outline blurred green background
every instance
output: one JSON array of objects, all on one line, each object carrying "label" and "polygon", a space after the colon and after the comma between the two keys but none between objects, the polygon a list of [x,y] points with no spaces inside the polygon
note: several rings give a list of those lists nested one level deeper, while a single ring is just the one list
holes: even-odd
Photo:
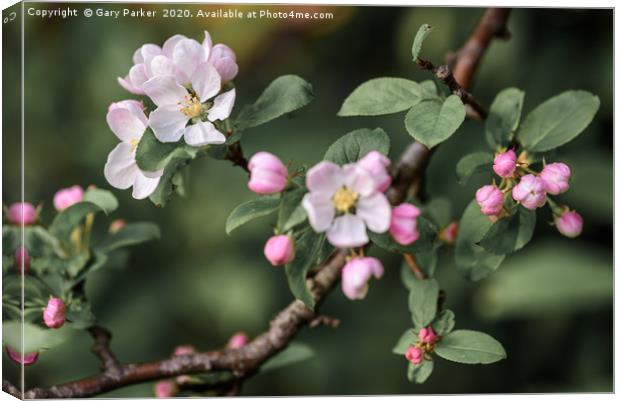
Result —
[{"label": "blurred green background", "polygon": [[[383,279],[373,283],[365,301],[349,302],[337,288],[322,306],[321,311],[342,320],[339,328],[303,329],[297,339],[313,347],[317,354],[310,360],[251,378],[243,387],[241,395],[290,395],[612,391],[612,261],[613,173],[612,10],[515,9],[509,19],[510,41],[493,41],[478,73],[473,91],[482,103],[489,105],[497,91],[514,85],[526,91],[525,113],[550,96],[569,89],[584,89],[599,95],[602,105],[592,124],[576,140],[558,150],[553,160],[568,162],[575,173],[571,190],[560,199],[579,211],[586,221],[583,235],[574,241],[560,236],[548,223],[552,216],[541,214],[532,245],[508,258],[497,273],[480,283],[468,283],[454,269],[452,249],[442,253],[437,278],[448,295],[446,306],[456,311],[457,327],[488,332],[505,344],[509,359],[487,366],[468,366],[437,360],[432,377],[422,386],[406,382],[406,360],[389,351],[404,329],[410,326],[406,291],[399,281],[400,260],[381,253],[387,270]],[[237,108],[252,102],[270,81],[282,74],[299,74],[314,85],[316,100],[290,118],[283,118],[247,132],[243,143],[247,155],[265,149],[297,164],[318,162],[329,144],[351,129],[380,126],[391,135],[393,159],[410,140],[399,115],[376,118],[340,118],[335,115],[342,101],[359,83],[377,76],[399,76],[421,81],[430,77],[411,63],[410,48],[413,36],[423,22],[435,26],[423,50],[426,57],[439,64],[447,52],[458,49],[484,10],[475,8],[330,7],[322,6],[232,6],[238,9],[321,10],[335,13],[331,21],[191,19],[135,19],[83,18],[80,11],[85,8],[125,9],[119,4],[72,4],[81,16],[70,19],[25,18],[25,199],[44,203],[44,220],[53,216],[52,195],[59,188],[77,184],[109,188],[102,174],[107,154],[118,142],[104,121],[109,103],[131,97],[115,81],[129,70],[134,49],[147,42],[160,44],[176,32],[201,40],[208,29],[215,41],[228,44],[238,53]],[[247,225],[227,237],[223,222],[235,205],[253,197],[243,172],[227,163],[204,158],[192,165],[188,197],[176,197],[164,210],[131,198],[130,191],[114,190],[121,203],[113,218],[155,221],[163,230],[162,240],[134,248],[129,267],[121,271],[97,271],[86,286],[99,322],[114,333],[113,349],[123,363],[167,357],[176,345],[188,343],[204,350],[222,346],[235,331],[243,330],[253,336],[265,330],[271,317],[291,300],[283,270],[269,266],[261,251],[270,230],[269,218]],[[429,196],[451,198],[453,218],[458,218],[476,190],[487,178],[472,179],[464,188],[456,183],[455,164],[464,153],[485,148],[482,124],[468,121],[434,156],[426,177]],[[26,370],[26,387],[53,385],[98,372],[98,360],[90,352],[91,338],[83,332],[70,341],[41,355],[39,362]],[[19,200],[19,107],[6,100],[3,129],[4,204]],[[19,42],[5,36],[4,99],[19,98],[19,58]],[[116,390],[104,396],[152,396],[152,382]],[[4,376],[17,383],[18,367],[3,356]],[[26,3],[26,7],[54,9],[66,5]],[[227,6],[177,6],[173,8],[227,9]],[[144,9],[161,10],[165,5],[142,5]],[[98,220],[101,231],[109,222]]]}]

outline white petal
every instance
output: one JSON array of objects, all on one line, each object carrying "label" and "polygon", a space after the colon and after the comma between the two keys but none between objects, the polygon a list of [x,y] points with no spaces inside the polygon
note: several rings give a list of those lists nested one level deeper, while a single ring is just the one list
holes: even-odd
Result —
[{"label": "white petal", "polygon": [[332,227],[327,232],[327,240],[333,245],[339,248],[349,248],[364,246],[369,240],[366,232],[366,228],[363,221],[360,217],[349,214],[345,214],[336,218]]},{"label": "white petal", "polygon": [[229,117],[235,102],[236,93],[235,89],[231,90],[221,94],[214,99],[214,104],[208,112],[208,119],[211,121],[219,120],[223,121]]},{"label": "white petal", "polygon": [[226,141],[226,137],[219,131],[215,127],[211,122],[200,122],[198,123],[187,127],[184,132],[184,138],[186,143],[192,146],[202,146],[212,144],[222,144]]},{"label": "white petal", "polygon": [[131,145],[122,142],[115,147],[109,154],[104,169],[104,175],[109,183],[114,187],[120,189],[126,189],[133,185],[136,175],[140,172],[136,164],[133,150]]},{"label": "white petal", "polygon": [[133,86],[140,87],[148,80],[144,64],[141,63],[133,66],[129,72],[129,77]]},{"label": "white petal", "polygon": [[199,65],[191,77],[192,86],[201,102],[204,102],[216,95],[221,90],[221,79],[216,69],[210,63],[204,62]]},{"label": "white petal", "polygon": [[316,232],[324,232],[330,227],[334,219],[335,213],[334,206],[329,196],[326,196],[320,193],[312,192],[306,194],[302,200],[302,204],[308,216],[308,219],[311,225]]},{"label": "white petal", "polygon": [[321,193],[330,197],[339,189],[343,186],[344,181],[341,167],[329,161],[322,161],[308,170],[306,177],[306,185],[311,192]]},{"label": "white petal", "polygon": [[187,90],[176,82],[176,79],[172,76],[158,76],[150,79],[144,83],[142,87],[145,92],[153,101],[157,106],[172,105],[176,106],[181,102],[185,100],[185,96],[189,96]]},{"label": "white petal", "polygon": [[116,108],[109,111],[105,117],[110,128],[119,139],[124,142],[128,142],[133,139],[140,139],[146,128],[146,124],[129,109],[127,108]]},{"label": "white petal", "polygon": [[387,199],[383,193],[376,193],[368,197],[361,197],[357,203],[356,214],[363,219],[369,229],[374,232],[379,233],[383,233],[389,230],[391,218],[391,208]]},{"label": "white petal", "polygon": [[204,48],[207,59],[209,58],[211,51],[212,46],[213,48],[212,39],[208,31],[204,31],[205,37],[202,43],[203,48]]},{"label": "white petal", "polygon": [[133,184],[133,189],[132,194],[133,198],[138,199],[143,199],[147,197],[153,193],[157,187],[160,181],[160,177],[154,178],[150,178],[142,174],[142,172],[138,171]]},{"label": "white petal", "polygon": [[150,71],[151,77],[154,76],[174,75],[174,66],[171,59],[167,57],[162,55],[158,55],[150,60],[149,67],[150,65]]},{"label": "white petal", "polygon": [[145,44],[140,48],[140,52],[142,57],[142,62],[153,57],[158,55],[161,54],[162,50],[160,46],[153,44]]},{"label": "white petal", "polygon": [[184,35],[178,34],[176,34],[171,37],[164,42],[162,49],[162,54],[168,58],[172,58],[173,54],[174,47],[183,39],[187,39]]},{"label": "white petal", "polygon": [[178,105],[166,105],[158,108],[151,113],[149,117],[149,123],[157,139],[158,139],[162,142],[177,142],[183,134],[184,128],[189,119],[179,109]]},{"label": "white petal", "polygon": [[191,79],[199,64],[206,61],[205,49],[196,40],[190,39],[183,39],[178,42],[174,48],[172,58],[174,63],[185,75]]},{"label": "white petal", "polygon": [[118,77],[117,80],[120,85],[126,90],[133,94],[137,95],[141,95],[145,93],[143,91],[142,89],[137,87],[132,84],[129,75],[124,78]]},{"label": "white petal", "polygon": [[367,196],[373,193],[376,188],[376,183],[370,174],[365,170],[356,164],[349,164],[342,167],[345,184],[348,188],[362,196]]}]

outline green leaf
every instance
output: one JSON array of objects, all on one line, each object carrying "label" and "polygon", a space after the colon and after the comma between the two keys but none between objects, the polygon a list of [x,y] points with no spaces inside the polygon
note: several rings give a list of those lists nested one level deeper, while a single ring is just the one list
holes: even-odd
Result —
[{"label": "green leaf", "polygon": [[[46,329],[28,322],[23,323],[15,321],[4,321],[2,324],[3,333],[2,338],[5,345],[23,354],[49,349],[57,346],[66,340],[71,329],[64,327],[57,329]],[[24,332],[24,345],[23,350],[21,345],[22,335],[22,325]]]},{"label": "green leaf", "polygon": [[105,209],[101,206],[92,202],[79,202],[65,209],[56,215],[49,228],[49,233],[63,241],[67,241],[72,231],[88,214],[100,212],[105,212]]},{"label": "green leaf", "polygon": [[[439,247],[437,244],[428,250],[423,252],[417,252],[413,255],[417,264],[428,277],[433,277],[438,261],[438,251]],[[412,282],[417,280],[406,261],[403,261],[401,268],[401,280],[403,284],[407,289],[411,289],[412,285]]]},{"label": "green leaf", "polygon": [[277,78],[267,87],[254,104],[245,107],[236,119],[237,129],[243,130],[263,124],[307,105],[313,100],[313,90],[311,85],[300,77],[293,75],[286,75]]},{"label": "green leaf", "polygon": [[431,97],[435,97],[439,96],[437,86],[433,80],[426,80],[419,83],[425,93],[425,98]]},{"label": "green leaf", "polygon": [[82,281],[86,278],[88,274],[98,270],[104,266],[105,266],[108,260],[107,254],[104,253],[97,250],[95,250],[92,255],[92,256],[87,262],[84,267],[80,269],[77,275],[73,280],[73,283],[76,284]]},{"label": "green leaf", "polygon": [[24,227],[24,235],[25,245],[28,250],[30,257],[43,257],[53,255],[60,256],[65,254],[60,243],[57,238],[50,234],[46,229],[41,226],[31,226],[29,227]]},{"label": "green leaf", "polygon": [[401,78],[382,77],[369,80],[363,83],[359,86],[347,97],[338,113],[339,116],[372,116],[390,114],[407,110],[422,99],[422,89],[419,84],[413,81]]},{"label": "green leaf", "polygon": [[171,157],[167,158],[166,167],[164,168],[164,172],[156,189],[149,197],[152,203],[160,207],[164,207],[177,189],[179,184],[177,174],[194,159],[199,155],[200,147],[182,146],[172,153]]},{"label": "green leaf", "polygon": [[235,229],[244,224],[254,219],[268,215],[278,210],[281,201],[277,198],[271,197],[259,197],[261,198],[254,199],[237,206],[230,214],[226,222],[226,233],[229,234]]},{"label": "green leaf", "polygon": [[78,300],[73,300],[67,308],[66,313],[67,324],[74,329],[78,329],[79,330],[87,328],[91,326],[95,323],[95,317],[91,309],[90,304],[84,301]]},{"label": "green leaf", "polygon": [[427,279],[425,280],[416,280],[411,283],[411,288],[409,294],[409,307],[414,325],[419,328],[425,327],[430,324],[435,317],[437,312],[437,303],[439,291],[439,287],[437,281],[433,279]]},{"label": "green leaf", "polygon": [[138,222],[136,223],[128,223],[121,230],[114,234],[109,235],[102,240],[96,247],[96,249],[102,252],[107,253],[120,248],[138,244],[160,238],[161,234],[159,228],[156,224],[148,222]]},{"label": "green leaf", "polygon": [[407,376],[408,380],[415,383],[420,384],[424,383],[430,376],[433,370],[434,364],[432,360],[425,359],[419,364],[408,363]]},{"label": "green leaf", "polygon": [[524,247],[531,239],[533,235],[536,223],[536,212],[519,206],[513,215],[502,218],[492,225],[479,243],[484,249],[491,253],[498,255],[502,255],[512,253]]},{"label": "green leaf", "polygon": [[322,248],[326,236],[316,233],[311,229],[306,229],[295,241],[295,256],[293,260],[285,266],[285,271],[290,289],[294,296],[305,304],[310,309],[314,309],[315,301],[313,296],[306,284],[306,280],[308,272],[315,264]]},{"label": "green leaf", "polygon": [[102,208],[107,215],[117,209],[118,205],[118,202],[116,198],[110,191],[96,188],[92,188],[87,190],[84,194],[83,201],[94,203]]},{"label": "green leaf", "polygon": [[412,327],[403,333],[392,350],[393,353],[401,355],[405,355],[407,350],[410,345],[415,345],[417,341],[417,333]]},{"label": "green leaf", "polygon": [[588,126],[599,108],[600,102],[598,97],[588,92],[579,90],[570,90],[551,98],[539,105],[526,116],[518,132],[518,137],[523,146],[528,150],[535,152],[544,152],[560,146],[572,140]]},{"label": "green leaf", "polygon": [[283,350],[270,359],[258,369],[261,372],[265,372],[275,370],[286,366],[305,361],[315,356],[314,350],[308,344],[297,342],[292,342]]},{"label": "green leaf", "polygon": [[444,227],[448,225],[452,220],[452,204],[450,200],[446,197],[433,197],[430,202],[424,205],[422,212],[424,216],[428,217],[437,227]]},{"label": "green leaf", "polygon": [[476,152],[467,155],[460,159],[456,166],[456,170],[459,184],[463,185],[466,184],[469,179],[473,174],[487,170],[492,171],[494,156],[486,152]]},{"label": "green leaf", "polygon": [[489,364],[506,358],[506,353],[502,345],[492,337],[485,333],[467,330],[456,330],[441,339],[441,340],[436,346],[435,353],[441,357],[450,361],[468,364]]},{"label": "green leaf", "polygon": [[342,165],[355,162],[360,159],[368,153],[375,150],[385,155],[389,154],[390,142],[389,136],[380,128],[370,129],[364,128],[349,132],[334,142],[327,150],[323,159]]},{"label": "green leaf", "polygon": [[278,216],[278,226],[281,233],[285,233],[297,225],[306,220],[307,216],[304,208],[302,207],[301,202],[306,192],[307,192],[305,188],[294,188],[296,189],[289,190],[283,193]]},{"label": "green leaf", "polygon": [[497,269],[504,259],[504,255],[496,255],[489,252],[479,245],[480,241],[493,224],[487,215],[482,214],[478,205],[475,200],[472,200],[466,209],[459,223],[459,233],[456,240],[455,251],[455,260],[457,269],[469,279],[473,281],[477,281],[484,278]]},{"label": "green leaf", "polygon": [[436,334],[440,336],[445,336],[453,330],[455,323],[455,317],[454,313],[450,310],[447,309],[440,312],[436,317],[432,323],[432,327]]},{"label": "green leaf", "polygon": [[414,63],[418,59],[420,51],[421,51],[423,42],[431,31],[432,29],[429,24],[423,24],[419,29],[414,39],[412,47],[412,56]]},{"label": "green leaf", "polygon": [[406,246],[396,243],[389,232],[381,234],[370,232],[368,233],[371,241],[376,245],[390,252],[401,253],[410,253],[415,254],[428,252],[433,249],[436,241],[438,231],[436,225],[427,218],[423,216],[417,217],[417,229],[420,235],[418,239],[413,243]]},{"label": "green leaf", "polygon": [[182,141],[167,143],[160,142],[149,128],[143,135],[136,150],[136,163],[141,170],[154,172],[165,168],[172,159],[179,157],[183,157],[193,152],[197,149],[190,146]]},{"label": "green leaf", "polygon": [[451,95],[444,101],[437,99],[427,99],[415,105],[410,109],[405,118],[405,125],[407,130],[411,136],[429,148],[431,148],[448,139],[459,127],[465,119],[465,108],[462,102],[458,96]]},{"label": "green leaf", "polygon": [[486,134],[487,141],[493,150],[495,150],[501,147],[508,147],[512,141],[520,120],[525,93],[519,89],[510,87],[505,89],[498,93],[490,107],[488,116],[485,122]]}]

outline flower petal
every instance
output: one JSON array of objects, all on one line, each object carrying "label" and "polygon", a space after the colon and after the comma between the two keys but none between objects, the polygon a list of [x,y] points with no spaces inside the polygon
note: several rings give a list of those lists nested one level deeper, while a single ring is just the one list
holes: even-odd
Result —
[{"label": "flower petal", "polygon": [[189,119],[179,109],[177,105],[167,105],[158,108],[151,113],[149,117],[149,123],[157,139],[163,142],[177,142],[181,137],[183,135],[184,129]]},{"label": "flower petal", "polygon": [[342,169],[344,176],[344,183],[348,188],[362,196],[367,196],[373,193],[376,189],[376,183],[372,176],[364,169],[356,164],[349,164],[342,167]]},{"label": "flower petal", "polygon": [[173,61],[176,67],[185,74],[188,78],[192,79],[197,67],[202,63],[206,61],[206,54],[204,48],[196,40],[190,39],[183,39],[178,42],[174,48],[172,56]]},{"label": "flower petal", "polygon": [[215,127],[211,122],[200,122],[198,123],[187,127],[184,132],[184,138],[186,143],[192,146],[202,146],[212,144],[222,144],[226,141],[226,137],[219,131]]},{"label": "flower petal", "polygon": [[133,94],[138,95],[143,95],[144,91],[140,88],[132,84],[129,76],[128,74],[125,78],[117,77],[117,80],[120,85],[126,90]]},{"label": "flower petal", "polygon": [[163,55],[171,59],[173,55],[173,51],[175,47],[181,40],[186,39],[188,38],[183,35],[179,34],[176,34],[171,37],[164,42],[162,49],[162,55]]},{"label": "flower petal", "polygon": [[383,233],[389,230],[391,218],[391,208],[389,202],[383,193],[376,193],[367,197],[361,197],[357,203],[356,214],[363,219],[369,229],[374,232],[379,233]]},{"label": "flower petal", "polygon": [[104,169],[104,175],[108,182],[114,187],[120,189],[126,189],[133,185],[136,176],[139,172],[132,147],[128,143],[120,142],[109,154]]},{"label": "flower petal", "polygon": [[140,139],[146,128],[146,124],[128,108],[114,108],[107,113],[106,118],[108,124],[110,128],[119,139],[124,142],[128,142],[133,139]]},{"label": "flower petal", "polygon": [[310,224],[316,232],[324,232],[331,226],[335,215],[335,208],[329,196],[326,196],[320,193],[312,192],[305,195],[302,201],[302,205],[307,213]]},{"label": "flower petal", "polygon": [[238,73],[239,69],[237,64],[235,60],[229,57],[223,57],[212,62],[214,66],[220,75],[222,80],[222,81],[226,82],[232,80]]},{"label": "flower petal", "polygon": [[213,48],[212,39],[208,31],[204,31],[204,35],[205,35],[202,45],[205,51],[206,56],[207,60],[210,57],[211,51],[212,46]]},{"label": "flower petal", "polygon": [[181,102],[185,100],[185,98],[188,94],[187,90],[182,86],[178,84],[173,76],[156,76],[145,82],[142,87],[145,92],[153,101],[157,106],[172,105],[177,106]]},{"label": "flower petal", "polygon": [[161,177],[151,178],[147,177],[139,170],[136,175],[135,180],[133,184],[133,189],[132,194],[133,198],[138,199],[143,199],[149,196],[154,192],[158,185]]},{"label": "flower petal", "polygon": [[339,248],[346,248],[359,247],[365,245],[369,240],[366,231],[365,225],[362,219],[357,216],[349,214],[345,214],[336,218],[333,224],[327,232],[327,240],[333,245]]},{"label": "flower petal", "polygon": [[208,112],[208,119],[211,121],[219,120],[223,121],[229,117],[235,102],[236,93],[235,89],[231,90],[221,94],[214,99],[214,104]]},{"label": "flower petal", "polygon": [[321,193],[330,197],[339,189],[344,185],[344,179],[341,167],[329,161],[322,161],[309,169],[306,178],[306,185],[311,192]]},{"label": "flower petal", "polygon": [[132,66],[129,72],[129,77],[131,81],[132,85],[137,86],[135,87],[140,87],[149,79],[146,73],[145,65],[143,63]]},{"label": "flower petal", "polygon": [[192,86],[201,102],[204,102],[216,95],[221,90],[221,79],[216,69],[210,63],[204,62],[199,65],[191,77]]},{"label": "flower petal", "polygon": [[158,55],[151,59],[148,65],[147,75],[149,72],[151,77],[156,76],[174,75],[174,66],[171,59],[167,57],[162,55]]}]

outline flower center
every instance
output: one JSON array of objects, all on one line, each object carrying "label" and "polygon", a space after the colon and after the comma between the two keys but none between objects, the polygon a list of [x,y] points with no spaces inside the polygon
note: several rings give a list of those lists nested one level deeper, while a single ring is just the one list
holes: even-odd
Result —
[{"label": "flower center", "polygon": [[199,99],[195,96],[190,95],[186,95],[183,101],[178,103],[180,110],[183,114],[189,118],[193,118],[199,116],[202,111],[202,106]]},{"label": "flower center", "polygon": [[139,144],[140,140],[138,139],[131,139],[129,142],[129,143],[131,147],[131,152],[136,151],[137,148]]},{"label": "flower center", "polygon": [[359,196],[358,194],[343,186],[333,195],[332,201],[337,211],[345,213],[349,211],[356,203]]}]

